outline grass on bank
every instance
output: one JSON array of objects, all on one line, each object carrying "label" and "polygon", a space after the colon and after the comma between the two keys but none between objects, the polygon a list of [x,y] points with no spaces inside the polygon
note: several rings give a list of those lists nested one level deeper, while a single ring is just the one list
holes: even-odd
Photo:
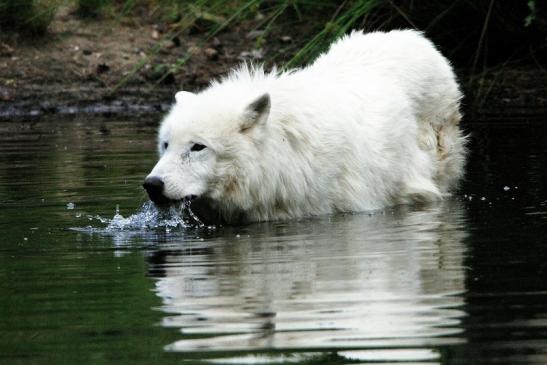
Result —
[{"label": "grass on bank", "polygon": [[[378,29],[413,28],[424,30],[455,64],[466,69],[468,74],[465,82],[478,84],[481,95],[490,92],[480,84],[483,73],[492,68],[501,69],[511,61],[546,54],[547,20],[536,0],[522,0],[520,4],[490,0],[444,0],[432,2],[425,0],[347,0],[343,1],[281,0],[276,1],[258,0],[206,0],[187,2],[172,0],[151,0],[149,4],[153,12],[169,22],[171,31],[166,35],[166,39],[192,29],[198,23],[204,44],[224,29],[242,22],[252,22],[254,29],[261,32],[254,42],[257,49],[263,47],[271,33],[275,33],[276,29],[290,30],[293,25],[298,25],[299,34],[293,40],[292,49],[281,51],[291,56],[282,59],[284,67],[295,67],[310,62],[334,40],[353,29],[374,30]],[[177,61],[167,73],[174,72],[187,61],[189,56],[185,56]],[[126,0],[126,10],[139,9],[139,0]]]},{"label": "grass on bank", "polygon": [[[266,1],[262,0],[229,1],[223,0],[199,0],[188,3],[172,0],[156,0],[154,12],[169,15],[171,19],[170,30],[163,39],[171,39],[196,27],[201,28],[203,46],[216,35],[228,27],[243,21],[252,21],[254,30],[259,32],[254,42],[255,49],[263,46],[271,32],[278,26],[285,27],[292,22],[296,24],[306,22],[311,30],[310,37],[304,36],[299,40],[295,40],[296,46],[292,56],[284,62],[284,67],[294,67],[308,62],[327,47],[332,41],[356,27],[365,28],[365,21],[370,14],[381,6],[386,0],[330,1],[296,0]],[[157,56],[162,48],[158,46],[153,49],[148,58],[137,64],[131,72],[114,87],[113,92],[123,85],[129,80],[146,64]],[[177,60],[156,82],[160,82],[170,74],[175,72],[186,63],[191,56],[186,55]],[[131,0],[133,5],[136,0]]]}]

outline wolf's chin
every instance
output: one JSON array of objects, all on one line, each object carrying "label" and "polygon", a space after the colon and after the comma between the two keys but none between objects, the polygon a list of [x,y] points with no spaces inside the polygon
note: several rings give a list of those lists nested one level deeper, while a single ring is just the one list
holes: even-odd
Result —
[{"label": "wolf's chin", "polygon": [[222,208],[222,204],[220,201],[204,196],[199,196],[191,201],[189,207],[190,209],[200,221],[208,225],[240,225],[249,223],[246,213],[240,210],[228,212]]},{"label": "wolf's chin", "polygon": [[219,225],[225,223],[220,210],[218,202],[210,198],[203,196],[196,196],[191,199],[187,200],[186,201],[192,213],[197,216],[200,221],[208,225]]}]

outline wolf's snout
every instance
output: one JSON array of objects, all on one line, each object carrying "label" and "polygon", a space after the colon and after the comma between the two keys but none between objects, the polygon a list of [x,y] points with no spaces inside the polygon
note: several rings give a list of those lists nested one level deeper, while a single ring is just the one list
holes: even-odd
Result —
[{"label": "wolf's snout", "polygon": [[166,203],[169,199],[163,195],[164,187],[164,183],[162,179],[156,176],[150,176],[145,179],[143,184],[143,188],[147,191],[150,199],[155,203]]}]

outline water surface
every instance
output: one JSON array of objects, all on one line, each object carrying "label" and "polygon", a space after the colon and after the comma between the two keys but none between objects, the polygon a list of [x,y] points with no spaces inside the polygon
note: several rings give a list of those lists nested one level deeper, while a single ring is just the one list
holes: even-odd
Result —
[{"label": "water surface", "polygon": [[451,200],[425,207],[397,207],[373,214],[346,214],[287,222],[254,224],[241,227],[186,227],[186,221],[175,214],[159,218],[148,205],[140,183],[155,161],[155,128],[160,116],[152,115],[138,119],[79,116],[0,123],[0,364],[22,363],[271,363],[340,364],[362,363],[449,364],[497,363],[547,364],[547,126],[523,121],[467,124],[472,137],[467,180]]}]

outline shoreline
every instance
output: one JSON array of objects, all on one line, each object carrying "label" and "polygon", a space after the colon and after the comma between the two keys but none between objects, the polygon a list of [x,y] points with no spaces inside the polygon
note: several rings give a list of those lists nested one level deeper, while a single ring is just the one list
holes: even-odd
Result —
[{"label": "shoreline", "polygon": [[[120,88],[112,95],[111,90],[95,82],[84,82],[80,85],[57,83],[44,86],[38,82],[28,79],[16,92],[0,84],[0,121],[15,119],[35,118],[46,115],[67,115],[84,114],[123,115],[132,116],[145,114],[166,112],[174,100],[174,95],[179,89],[176,84],[166,85],[133,84]],[[521,68],[509,69],[503,74],[504,80],[488,86],[488,95],[478,102],[470,96],[469,86],[463,88],[466,97],[462,103],[464,121],[489,122],[508,120],[532,121],[547,118],[547,75],[536,70]],[[203,88],[207,82],[204,78],[201,82]]]}]

